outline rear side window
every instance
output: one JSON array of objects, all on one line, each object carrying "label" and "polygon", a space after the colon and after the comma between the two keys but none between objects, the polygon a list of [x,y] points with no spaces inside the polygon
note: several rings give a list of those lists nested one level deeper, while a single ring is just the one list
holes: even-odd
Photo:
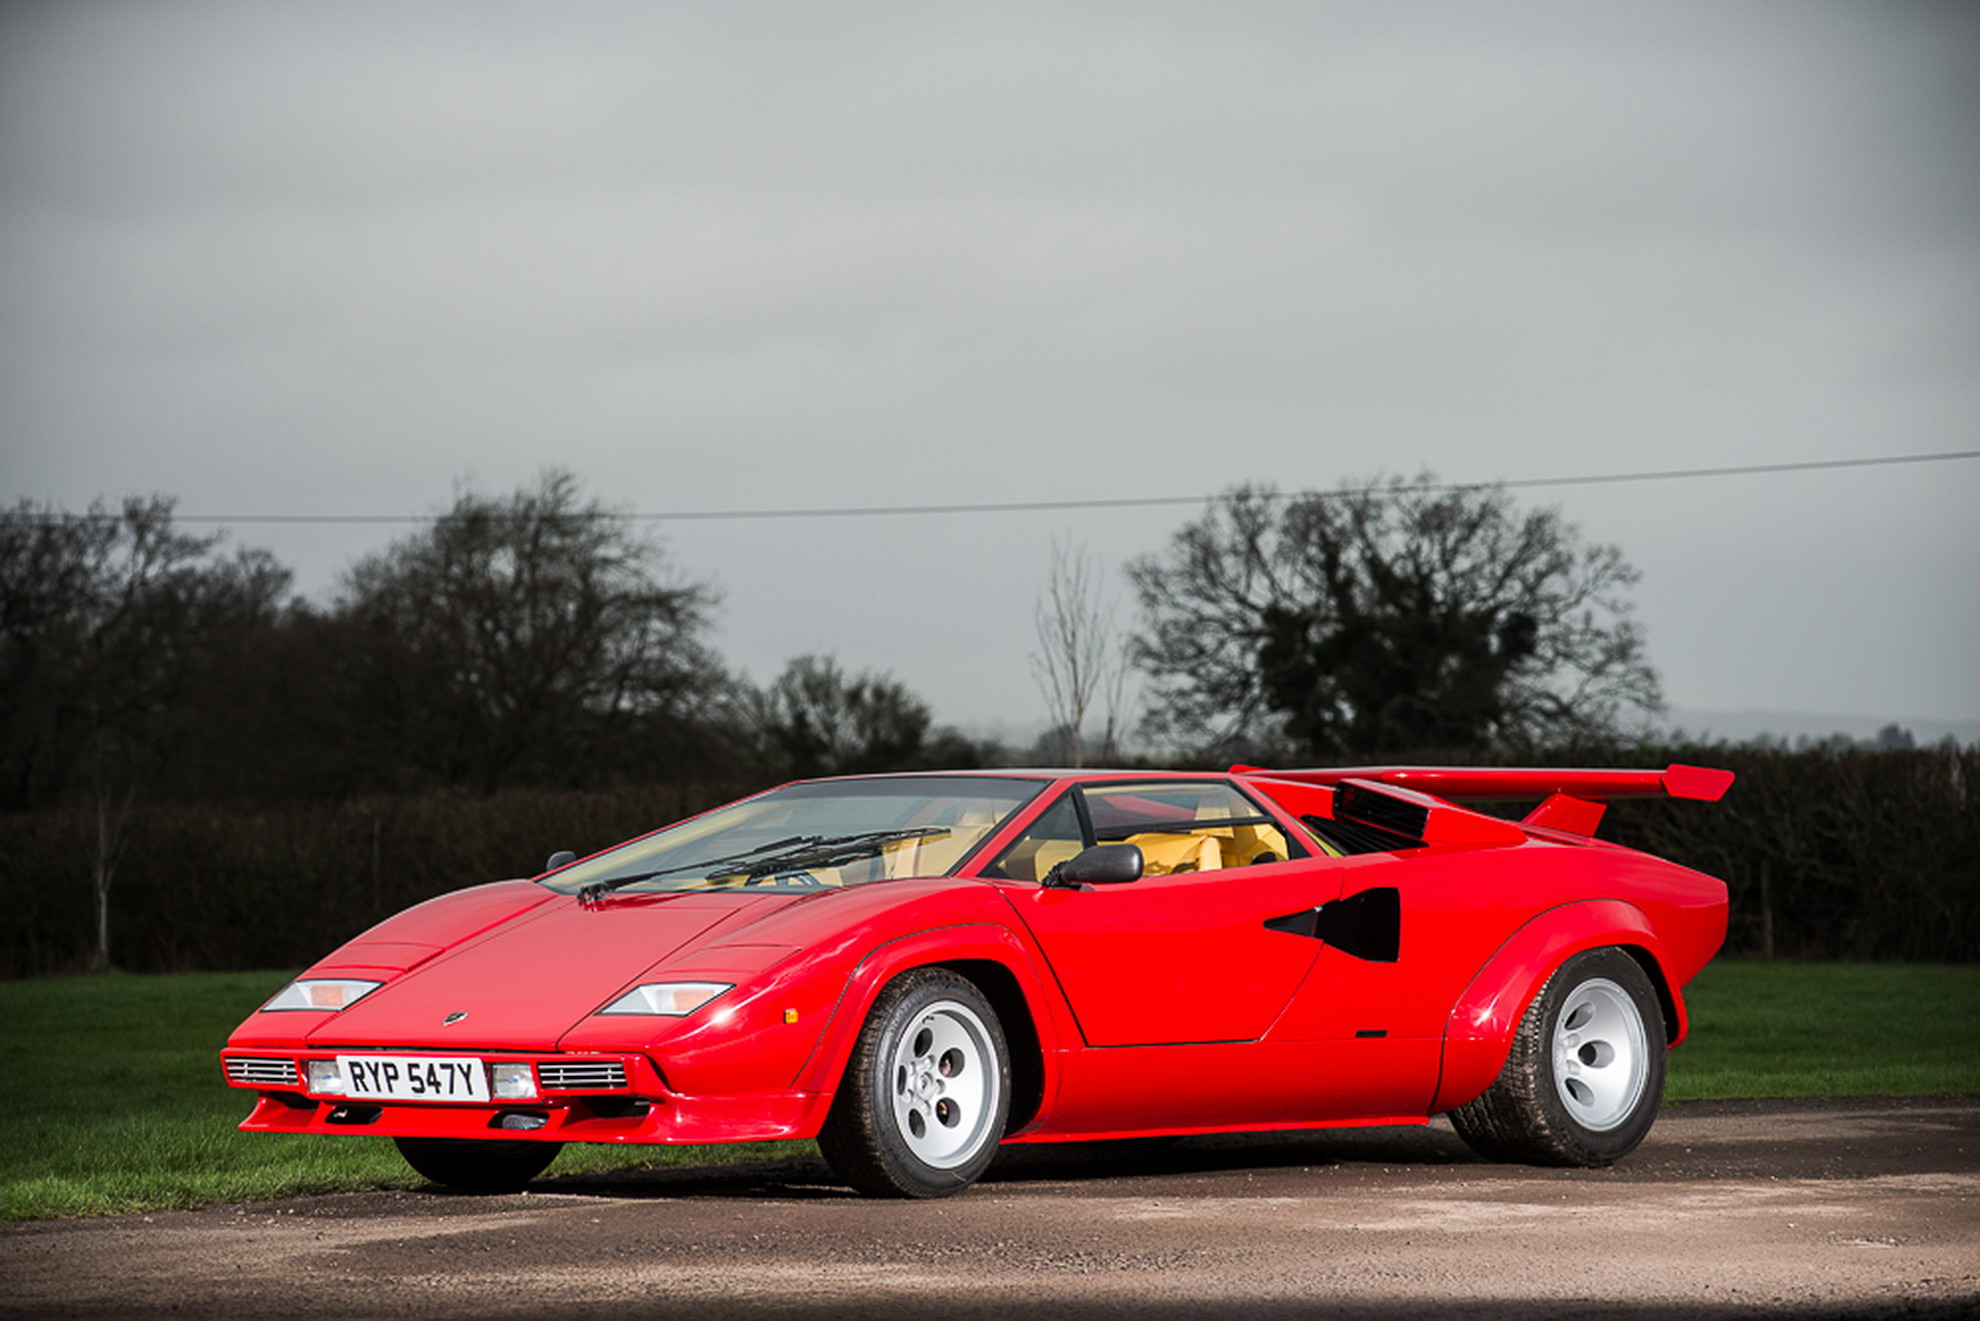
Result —
[{"label": "rear side window", "polygon": [[1227,783],[1138,781],[1120,784],[1076,787],[1068,791],[985,871],[985,875],[1036,883],[1052,868],[1094,843],[1133,843],[1143,851],[1145,875],[1154,876],[1220,870],[1284,861],[1308,853],[1255,804]]}]

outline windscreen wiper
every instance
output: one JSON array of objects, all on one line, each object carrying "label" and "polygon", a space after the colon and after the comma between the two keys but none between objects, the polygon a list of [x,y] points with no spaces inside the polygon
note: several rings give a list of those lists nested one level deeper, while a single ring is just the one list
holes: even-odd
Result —
[{"label": "windscreen wiper", "polygon": [[951,834],[951,827],[925,827],[875,831],[838,836],[790,836],[733,855],[609,878],[584,887],[576,893],[582,903],[595,903],[608,892],[638,882],[663,876],[697,872],[707,878],[739,874],[750,880],[817,867],[828,867],[875,855],[893,842]]},{"label": "windscreen wiper", "polygon": [[744,865],[766,853],[775,850],[808,847],[824,841],[824,837],[796,835],[768,842],[737,854],[604,879],[585,886],[576,892],[581,903],[589,904],[597,902],[606,893],[631,884],[664,876],[699,871],[705,876],[721,874],[723,869]]},{"label": "windscreen wiper", "polygon": [[951,827],[926,827],[886,830],[804,840],[786,852],[755,861],[743,874],[750,880],[796,871],[835,866],[878,854],[889,844],[906,840],[952,834]]}]

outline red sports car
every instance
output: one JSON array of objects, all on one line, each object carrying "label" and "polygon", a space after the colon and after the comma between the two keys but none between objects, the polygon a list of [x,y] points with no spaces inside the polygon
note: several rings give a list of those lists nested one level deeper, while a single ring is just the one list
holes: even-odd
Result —
[{"label": "red sports car", "polygon": [[[546,1168],[563,1142],[692,1143],[816,1137],[836,1173],[870,1195],[939,1196],[968,1187],[1003,1143],[1420,1122],[1442,1112],[1487,1157],[1579,1166],[1610,1164],[1639,1144],[1658,1112],[1668,1048],[1686,1033],[1683,989],[1722,943],[1728,898],[1719,880],[1591,837],[1607,799],[1631,794],[1718,800],[1731,773],[1676,765],[1662,771],[1382,768],[1208,773],[1007,771],[877,776],[790,783],[577,861],[561,854],[544,875],[448,893],[384,921],[319,962],[241,1025],[222,1052],[226,1079],[258,1094],[246,1131],[392,1136],[413,1168],[438,1183],[487,1191],[520,1186]],[[1541,799],[1519,822],[1459,807],[1458,801]]]}]

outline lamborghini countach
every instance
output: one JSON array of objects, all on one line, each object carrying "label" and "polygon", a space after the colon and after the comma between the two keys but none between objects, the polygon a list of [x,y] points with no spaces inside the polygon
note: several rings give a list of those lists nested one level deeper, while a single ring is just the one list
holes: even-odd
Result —
[{"label": "lamborghini countach", "polygon": [[[792,782],[580,859],[560,854],[543,874],[446,893],[388,919],[329,954],[242,1023],[222,1051],[226,1082],[254,1094],[248,1132],[390,1136],[415,1170],[439,1184],[484,1191],[518,1188],[545,1170],[564,1143],[669,1144],[816,1138],[836,1175],[868,1195],[934,1197],[968,1188],[1006,1143],[1425,1122],[1442,1113],[1489,1159],[1586,1166],[1611,1164],[1638,1146],[1658,1114],[1667,1050],[1686,1035],[1684,988],[1722,944],[1728,893],[1719,880],[1594,837],[1608,800],[1637,794],[1717,801],[1731,773],[1679,765],[1644,771],[1388,767],[1227,773],[1002,771],[884,775]],[[1522,819],[1464,804],[1521,799],[1537,803]]]}]

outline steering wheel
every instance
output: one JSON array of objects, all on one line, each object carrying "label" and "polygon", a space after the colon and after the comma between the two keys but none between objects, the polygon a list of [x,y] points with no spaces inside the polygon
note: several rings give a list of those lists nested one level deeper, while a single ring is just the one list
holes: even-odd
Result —
[{"label": "steering wheel", "polygon": [[744,883],[745,888],[759,885],[788,882],[804,889],[824,889],[824,883],[807,870],[798,869],[789,872],[771,873],[747,878]]}]

